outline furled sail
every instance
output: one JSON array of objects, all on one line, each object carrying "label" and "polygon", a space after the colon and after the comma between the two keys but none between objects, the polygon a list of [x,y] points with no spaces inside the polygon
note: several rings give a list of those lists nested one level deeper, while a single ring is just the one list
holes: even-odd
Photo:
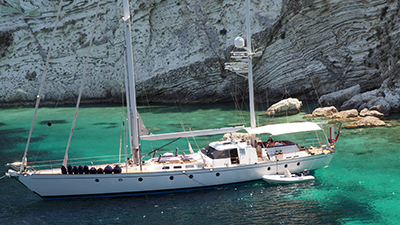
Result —
[{"label": "furled sail", "polygon": [[245,128],[248,133],[251,134],[259,134],[268,133],[272,135],[277,135],[294,133],[301,132],[312,131],[321,130],[321,128],[318,124],[309,122],[298,122],[296,123],[289,123],[275,124],[258,127],[253,129],[248,127],[249,128]]},{"label": "furled sail", "polygon": [[146,135],[139,137],[143,140],[156,140],[169,139],[183,137],[198,136],[211,135],[224,133],[235,132],[245,128],[243,127],[245,126],[234,126],[236,127],[232,127],[213,129],[201,130],[193,131],[179,132],[171,133],[167,133],[155,135],[154,134]]}]

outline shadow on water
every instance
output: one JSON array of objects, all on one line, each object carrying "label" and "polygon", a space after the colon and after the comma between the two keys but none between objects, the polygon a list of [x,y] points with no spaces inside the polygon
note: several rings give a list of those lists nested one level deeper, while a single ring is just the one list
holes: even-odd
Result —
[{"label": "shadow on water", "polygon": [[54,124],[64,124],[68,123],[67,120],[53,120],[49,121],[51,120],[45,120],[47,121],[42,121],[38,124],[43,125],[49,125],[49,123]]},{"label": "shadow on water", "polygon": [[[0,136],[2,137],[0,140],[0,151],[2,150],[6,150],[15,149],[16,146],[22,143],[26,143],[27,141],[27,137],[19,136],[20,135],[24,134],[25,136],[28,131],[25,129],[21,128],[17,128],[17,129],[4,130],[0,130]],[[30,142],[32,143],[37,142],[43,141],[45,137],[45,135],[41,136],[43,137],[32,137]],[[19,134],[16,137],[15,134]]]},{"label": "shadow on water", "polygon": [[113,129],[118,127],[120,125],[116,123],[113,122],[111,123],[100,122],[102,123],[95,123],[92,125],[97,126],[105,126],[102,128],[107,129]]}]

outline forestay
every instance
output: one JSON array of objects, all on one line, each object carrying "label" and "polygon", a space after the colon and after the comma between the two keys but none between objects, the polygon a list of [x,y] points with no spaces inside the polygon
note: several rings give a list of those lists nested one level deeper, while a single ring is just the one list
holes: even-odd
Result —
[{"label": "forestay", "polygon": [[272,135],[277,135],[294,133],[301,132],[312,131],[321,130],[320,126],[317,125],[319,124],[308,122],[298,122],[296,123],[289,123],[275,124],[258,127],[253,129],[249,128],[250,127],[244,129],[250,134],[259,134],[268,133]]},{"label": "forestay", "polygon": [[155,135],[153,134],[141,136],[139,137],[143,140],[155,140],[170,139],[182,137],[198,136],[211,135],[217,134],[235,132],[245,128],[243,127],[245,126],[236,126],[234,127],[222,128],[192,131],[181,132],[169,133]]}]

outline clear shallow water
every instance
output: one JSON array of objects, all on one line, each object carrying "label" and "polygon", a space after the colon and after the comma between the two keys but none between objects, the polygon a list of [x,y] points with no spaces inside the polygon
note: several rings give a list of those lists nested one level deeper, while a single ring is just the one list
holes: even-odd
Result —
[{"label": "clear shallow water", "polygon": [[[45,201],[14,180],[5,178],[0,181],[1,192],[0,199],[0,224],[57,224],[61,223],[98,224],[130,224],[200,224],[204,223],[235,224],[400,224],[400,211],[399,206],[400,183],[399,168],[400,126],[377,128],[342,130],[336,149],[337,153],[328,167],[316,171],[316,180],[308,183],[274,186],[260,182],[199,191],[146,196]],[[71,158],[98,155],[118,155],[120,135],[121,107],[115,105],[101,106],[91,105],[80,109],[77,123],[69,152]],[[192,130],[231,126],[242,120],[233,105],[162,105],[138,109],[150,132],[165,132],[182,131],[181,121],[185,122],[185,130],[189,126]],[[63,158],[74,113],[74,107],[47,108],[43,107],[39,111],[28,156],[29,161],[36,161]],[[5,163],[21,160],[33,113],[33,108],[20,107],[16,108],[0,108],[0,177],[7,170]],[[187,139],[181,139],[159,153],[174,151],[177,146],[181,151],[187,149]],[[223,135],[217,135],[212,137],[196,137],[197,144],[202,147],[211,141],[219,139]],[[304,113],[286,118],[274,118],[273,122],[289,120],[294,121],[303,120]],[[154,149],[168,142],[142,143],[142,149]],[[259,115],[260,124],[267,123],[270,119]],[[388,120],[399,124],[398,115],[394,115]],[[190,138],[192,148],[197,149],[195,142]],[[46,125],[52,119],[52,126]],[[249,121],[246,113],[244,120]]]}]

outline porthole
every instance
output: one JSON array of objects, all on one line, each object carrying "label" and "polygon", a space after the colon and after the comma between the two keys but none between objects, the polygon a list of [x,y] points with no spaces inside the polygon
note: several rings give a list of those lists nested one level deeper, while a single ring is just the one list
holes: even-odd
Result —
[{"label": "porthole", "polygon": [[300,162],[298,162],[297,165],[298,167],[300,164]]},{"label": "porthole", "polygon": [[172,180],[175,178],[172,176],[170,176],[169,179]]},{"label": "porthole", "polygon": [[99,182],[99,179],[95,179],[95,182]]},{"label": "porthole", "polygon": [[143,178],[139,177],[141,178],[138,178],[138,181],[141,182],[143,181]]},{"label": "porthole", "polygon": [[268,167],[267,170],[270,171],[271,169],[271,167]]},{"label": "porthole", "polygon": [[285,163],[284,168],[287,168],[289,166],[286,164]]},{"label": "porthole", "polygon": [[219,177],[220,175],[219,171],[218,173],[217,171],[216,176]]},{"label": "porthole", "polygon": [[189,178],[192,179],[193,177],[193,175],[189,175]]},{"label": "porthole", "polygon": [[121,178],[119,178],[118,181],[121,182],[124,180]]}]

